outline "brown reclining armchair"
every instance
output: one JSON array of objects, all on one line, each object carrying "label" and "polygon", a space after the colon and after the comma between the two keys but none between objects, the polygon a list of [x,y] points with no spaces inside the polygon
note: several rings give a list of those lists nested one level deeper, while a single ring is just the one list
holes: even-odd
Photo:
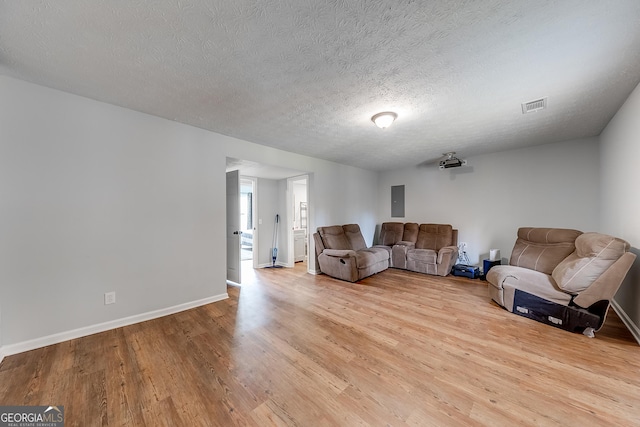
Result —
[{"label": "brown reclining armchair", "polygon": [[492,267],[486,276],[490,298],[509,311],[545,323],[574,332],[581,332],[589,336],[602,327],[610,304],[636,257],[633,253],[629,252],[630,246],[628,242],[605,234],[567,229],[525,227],[518,230],[516,243],[510,258],[510,265]]},{"label": "brown reclining armchair", "polygon": [[368,248],[361,232],[359,225],[355,224],[342,225],[319,227],[314,235],[316,254],[321,272],[333,277],[351,282],[355,282],[373,274],[386,270],[389,265],[389,253],[386,249],[378,247]]}]

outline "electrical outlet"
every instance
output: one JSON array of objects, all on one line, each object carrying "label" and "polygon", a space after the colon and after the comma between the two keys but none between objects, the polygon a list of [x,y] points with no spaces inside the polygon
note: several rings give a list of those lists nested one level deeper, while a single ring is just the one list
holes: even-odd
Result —
[{"label": "electrical outlet", "polygon": [[114,292],[108,292],[104,294],[104,305],[113,304],[116,302],[116,293]]}]

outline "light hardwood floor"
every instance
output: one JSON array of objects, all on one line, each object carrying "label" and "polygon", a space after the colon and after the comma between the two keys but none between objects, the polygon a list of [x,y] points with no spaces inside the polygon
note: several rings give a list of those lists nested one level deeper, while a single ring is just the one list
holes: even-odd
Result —
[{"label": "light hardwood floor", "polygon": [[508,313],[488,300],[486,282],[453,277],[443,278],[391,269],[354,284],[306,274],[301,264],[292,269],[267,269],[246,273],[243,287],[229,287],[230,299],[177,314],[5,358],[0,368],[0,405],[65,405],[66,426],[123,425],[171,426],[288,425],[311,426],[457,426],[625,426],[640,425],[640,348],[613,311],[594,340]]}]

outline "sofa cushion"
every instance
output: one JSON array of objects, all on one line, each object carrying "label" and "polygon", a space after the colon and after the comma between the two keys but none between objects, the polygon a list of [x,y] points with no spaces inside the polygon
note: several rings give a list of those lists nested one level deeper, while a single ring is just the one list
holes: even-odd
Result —
[{"label": "sofa cushion", "polygon": [[550,275],[558,264],[573,252],[575,248],[574,241],[583,233],[577,230],[566,229],[522,227],[518,231],[518,238],[513,249],[510,260],[510,265],[526,268],[544,273]]},{"label": "sofa cushion", "polygon": [[487,274],[486,278],[490,288],[494,288],[497,292],[490,292],[496,302],[510,311],[514,310],[513,304],[516,288],[537,296],[562,305],[568,305],[571,300],[571,295],[561,290],[550,275],[522,267],[497,265],[491,268]]},{"label": "sofa cushion", "polygon": [[586,289],[625,253],[629,250],[630,246],[626,241],[604,234],[590,232],[580,235],[575,241],[576,251],[559,263],[552,273],[553,278],[562,290],[572,293],[578,293]]},{"label": "sofa cushion", "polygon": [[402,241],[415,243],[417,240],[419,232],[419,225],[416,223],[408,223],[404,224],[404,230],[403,234]]},{"label": "sofa cushion", "polygon": [[356,251],[367,248],[366,243],[362,235],[360,228],[358,224],[347,224],[342,227],[344,231],[346,237],[350,245],[350,248]]},{"label": "sofa cushion", "polygon": [[381,249],[385,250],[387,252],[389,259],[391,256],[392,250],[392,246],[380,245],[376,245],[371,248]]},{"label": "sofa cushion", "polygon": [[388,261],[389,257],[389,253],[386,249],[373,247],[371,248],[358,250],[355,254],[357,262],[356,263],[358,269],[365,268],[383,261]]},{"label": "sofa cushion", "polygon": [[518,228],[517,237],[528,241],[540,243],[557,243],[574,242],[577,237],[583,233],[581,231],[572,229],[552,228],[526,227]]},{"label": "sofa cushion", "polygon": [[437,255],[436,251],[429,249],[410,249],[407,253],[407,257],[406,268],[411,271],[434,275],[438,274]]},{"label": "sofa cushion", "polygon": [[382,224],[380,232],[379,241],[379,245],[392,246],[402,239],[404,231],[404,224],[400,222],[387,222]]},{"label": "sofa cushion", "polygon": [[430,249],[438,251],[443,247],[452,245],[452,234],[453,236],[452,226],[447,224],[420,224],[416,245],[416,249]]},{"label": "sofa cushion", "polygon": [[352,249],[351,245],[349,241],[346,236],[342,226],[327,226],[325,227],[319,227],[318,232],[322,239],[323,244],[326,249],[336,249],[343,250]]},{"label": "sofa cushion", "polygon": [[407,253],[407,260],[416,262],[420,263],[433,264],[437,264],[437,258],[438,254],[436,251],[429,249],[410,249]]}]

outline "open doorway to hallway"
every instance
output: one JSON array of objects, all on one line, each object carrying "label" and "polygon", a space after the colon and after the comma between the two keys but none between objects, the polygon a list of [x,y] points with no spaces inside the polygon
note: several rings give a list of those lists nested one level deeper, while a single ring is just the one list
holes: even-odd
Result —
[{"label": "open doorway to hallway", "polygon": [[[299,262],[294,262],[294,243],[292,231],[293,227],[291,219],[295,217],[297,231],[309,227],[311,220],[310,189],[313,175],[304,171],[280,167],[237,158],[227,157],[227,175],[235,171],[239,184],[231,190],[227,186],[228,200],[230,191],[238,196],[232,201],[227,200],[227,204],[237,204],[239,213],[233,216],[233,224],[230,225],[229,213],[227,219],[227,230],[230,237],[235,239],[237,247],[227,247],[228,280],[238,283],[244,283],[245,278],[229,279],[229,271],[235,270],[248,277],[255,273],[248,270],[273,266],[273,248],[277,245],[277,256],[275,264],[280,266],[301,268],[308,256],[308,232],[302,231],[302,239],[297,238],[298,254],[302,253],[302,258],[298,255]],[[302,178],[307,177],[307,205],[300,208],[300,202],[306,203],[300,196],[296,198],[297,208],[294,209],[293,202],[289,203],[288,194],[288,181],[290,177]],[[273,220],[280,217],[280,224],[277,228]],[[274,234],[278,239],[274,245]],[[234,268],[230,269],[229,264],[233,264]],[[237,252],[238,256],[232,256]]]},{"label": "open doorway to hallway", "polygon": [[306,268],[308,263],[309,211],[309,179],[307,175],[289,178],[287,179],[287,193],[289,218],[291,218],[288,236],[289,242],[289,247],[294,249],[289,252],[288,264],[292,266],[293,264],[302,263]]},{"label": "open doorway to hallway", "polygon": [[241,246],[241,260],[243,267],[247,265],[253,266],[254,253],[255,247],[254,241],[256,236],[255,229],[256,196],[256,179],[248,177],[240,176],[240,206]]}]

